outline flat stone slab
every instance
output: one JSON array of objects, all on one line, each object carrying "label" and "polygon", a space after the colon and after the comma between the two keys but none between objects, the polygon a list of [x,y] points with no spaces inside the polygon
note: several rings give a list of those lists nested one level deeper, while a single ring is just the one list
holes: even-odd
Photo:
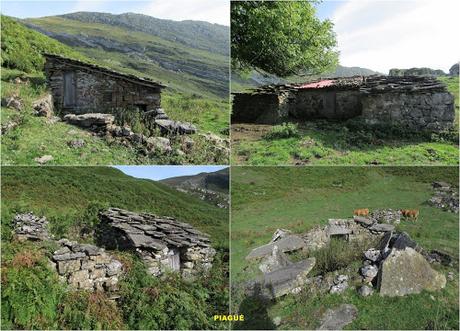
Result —
[{"label": "flat stone slab", "polygon": [[354,216],[354,221],[360,224],[362,224],[366,226],[369,226],[373,224],[374,222],[373,220],[367,217],[359,216]]},{"label": "flat stone slab", "polygon": [[273,248],[275,245],[278,246],[279,251],[284,252],[294,251],[302,248],[306,246],[305,241],[300,237],[296,235],[289,235],[274,242],[258,247],[254,249],[248,254],[246,258],[247,260],[261,258],[272,254]]},{"label": "flat stone slab", "polygon": [[352,231],[348,228],[344,226],[334,225],[328,225],[327,230],[329,236],[340,235],[348,235],[352,233]]},{"label": "flat stone slab", "polygon": [[270,293],[272,298],[276,298],[288,294],[292,290],[300,285],[299,281],[299,277],[304,278],[311,271],[314,266],[316,262],[316,258],[308,258],[310,259],[303,260],[299,262],[290,264],[286,266],[276,270],[265,274],[262,281],[264,289],[268,290]]},{"label": "flat stone slab", "polygon": [[423,256],[411,247],[407,247],[403,250],[393,249],[387,258],[381,264],[378,286],[381,296],[388,296],[392,297],[399,296],[403,296],[408,294],[419,293],[423,290],[434,291],[444,288],[446,284],[446,277],[442,274],[433,269]]},{"label": "flat stone slab", "polygon": [[381,232],[389,232],[394,231],[394,226],[390,224],[384,223],[378,223],[373,225],[368,228],[370,231]]},{"label": "flat stone slab", "polygon": [[357,317],[358,313],[358,309],[354,305],[350,304],[343,304],[333,309],[328,309],[323,316],[321,320],[321,324],[318,330],[342,330],[345,326],[349,324]]}]

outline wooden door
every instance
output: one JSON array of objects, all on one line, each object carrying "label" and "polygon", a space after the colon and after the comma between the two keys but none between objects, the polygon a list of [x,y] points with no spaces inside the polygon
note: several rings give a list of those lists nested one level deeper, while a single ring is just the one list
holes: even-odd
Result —
[{"label": "wooden door", "polygon": [[322,117],[329,119],[333,119],[336,117],[335,110],[336,97],[336,93],[332,91],[328,91],[324,93],[323,98],[323,112]]},{"label": "wooden door", "polygon": [[64,107],[70,107],[75,106],[76,102],[76,87],[75,72],[71,71],[64,73]]},{"label": "wooden door", "polygon": [[179,271],[180,269],[180,256],[178,251],[176,250],[174,250],[174,255],[171,255],[169,258],[170,266],[171,270],[175,271]]}]

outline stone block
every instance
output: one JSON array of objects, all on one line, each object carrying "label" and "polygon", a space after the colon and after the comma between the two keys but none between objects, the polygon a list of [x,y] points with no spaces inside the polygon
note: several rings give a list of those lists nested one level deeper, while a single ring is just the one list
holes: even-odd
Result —
[{"label": "stone block", "polygon": [[80,269],[81,265],[81,261],[79,260],[66,260],[64,261],[57,261],[58,272],[60,275],[64,275],[69,273],[78,271]]}]

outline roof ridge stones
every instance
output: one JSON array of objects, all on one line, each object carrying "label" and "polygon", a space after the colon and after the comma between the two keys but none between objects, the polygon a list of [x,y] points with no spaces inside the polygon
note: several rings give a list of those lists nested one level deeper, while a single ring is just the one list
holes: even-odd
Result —
[{"label": "roof ridge stones", "polygon": [[[403,92],[407,93],[425,91],[448,92],[446,85],[435,77],[425,76],[404,76],[404,77],[376,75],[370,76],[337,77],[331,78],[321,78],[306,82],[300,83],[272,84],[266,85],[251,89],[246,92],[232,93],[235,94],[280,94],[288,92],[294,92],[300,90],[314,90],[323,89],[346,90],[355,89],[365,94],[369,94],[393,92]],[[327,84],[321,84],[321,82],[327,82]]]},{"label": "roof ridge stones", "polygon": [[42,55],[46,58],[54,59],[71,65],[79,67],[83,69],[89,69],[93,70],[98,71],[104,74],[114,76],[118,78],[141,84],[158,88],[165,88],[168,87],[160,82],[157,82],[147,77],[140,77],[132,74],[122,73],[114,70],[110,68],[90,63],[75,59],[65,57],[55,54],[49,53],[45,53]]}]

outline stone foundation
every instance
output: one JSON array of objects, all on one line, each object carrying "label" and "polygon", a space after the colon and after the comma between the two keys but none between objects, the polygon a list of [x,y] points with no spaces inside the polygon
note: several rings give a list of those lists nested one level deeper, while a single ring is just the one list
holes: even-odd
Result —
[{"label": "stone foundation", "polygon": [[28,213],[18,214],[14,217],[13,222],[14,233],[16,238],[21,241],[26,240],[40,241],[52,239],[48,232],[48,222],[46,217],[38,217],[31,212]]}]

